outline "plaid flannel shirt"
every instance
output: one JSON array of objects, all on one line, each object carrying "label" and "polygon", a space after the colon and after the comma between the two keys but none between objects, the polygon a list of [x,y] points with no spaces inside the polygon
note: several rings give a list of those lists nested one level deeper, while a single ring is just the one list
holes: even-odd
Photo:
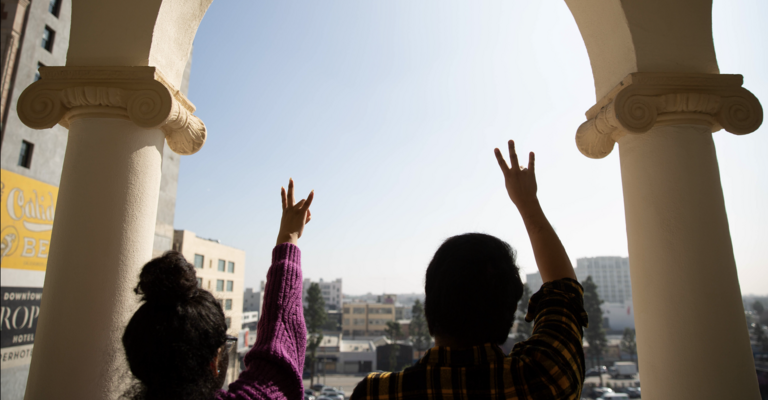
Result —
[{"label": "plaid flannel shirt", "polygon": [[583,289],[577,281],[567,278],[544,284],[540,290],[530,298],[526,320],[535,320],[532,335],[529,339],[516,344],[508,357],[498,345],[490,344],[463,349],[454,349],[439,346],[428,350],[420,361],[414,366],[397,373],[376,373],[368,375],[354,390],[350,400],[472,399],[580,399],[585,371],[582,343],[583,333],[582,326],[586,326],[588,321],[583,304]]}]

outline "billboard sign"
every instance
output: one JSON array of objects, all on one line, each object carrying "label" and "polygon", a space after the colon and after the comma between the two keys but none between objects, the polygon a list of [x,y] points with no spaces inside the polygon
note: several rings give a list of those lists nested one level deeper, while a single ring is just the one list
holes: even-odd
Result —
[{"label": "billboard sign", "polygon": [[41,182],[3,169],[0,173],[1,179],[0,218],[2,222],[0,234],[0,267],[5,268],[40,271],[45,271],[46,267],[58,191],[58,187]]}]

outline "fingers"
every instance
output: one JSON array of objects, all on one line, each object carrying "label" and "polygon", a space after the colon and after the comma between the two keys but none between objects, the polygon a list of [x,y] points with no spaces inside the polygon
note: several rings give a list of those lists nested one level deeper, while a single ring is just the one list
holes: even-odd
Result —
[{"label": "fingers", "polygon": [[530,172],[535,172],[535,156],[534,152],[530,152],[529,154],[529,158],[528,169]]},{"label": "fingers", "polygon": [[289,182],[287,196],[287,201],[288,201],[287,205],[292,207],[295,203],[294,192],[294,181],[290,177]]},{"label": "fingers", "polygon": [[494,151],[495,156],[502,171],[504,173],[508,172],[509,168],[506,163],[506,162],[503,157],[503,156],[498,148],[497,147]]},{"label": "fingers", "polygon": [[518,171],[519,162],[518,159],[515,149],[515,144],[513,140],[509,140],[508,144],[510,156],[510,163],[512,166],[512,170],[514,171]]},{"label": "fingers", "polygon": [[303,209],[309,209],[314,197],[314,190],[312,190],[308,196],[306,200],[306,203],[303,205]]},{"label": "fingers", "polygon": [[282,207],[283,211],[285,211],[287,207],[287,201],[286,192],[284,187],[281,187],[281,195]]},{"label": "fingers", "polygon": [[307,210],[307,214],[306,217],[305,224],[309,223],[311,219],[311,212],[308,208]]},{"label": "fingers", "polygon": [[301,210],[304,205],[306,201],[306,199],[302,199],[297,203],[296,204],[294,208],[300,210]]}]

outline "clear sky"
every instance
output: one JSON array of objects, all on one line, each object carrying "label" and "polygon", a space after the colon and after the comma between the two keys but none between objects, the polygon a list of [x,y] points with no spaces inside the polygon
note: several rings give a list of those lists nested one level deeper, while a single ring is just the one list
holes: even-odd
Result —
[{"label": "clear sky", "polygon": [[[343,279],[345,294],[423,292],[423,273],[436,248],[449,236],[469,231],[486,232],[506,240],[516,249],[523,274],[537,271],[524,226],[507,196],[492,150],[515,138],[519,152],[536,151],[540,201],[572,258],[609,255],[628,256],[618,151],[599,161],[581,156],[573,140],[577,127],[585,121],[584,112],[596,102],[588,55],[576,25],[564,2],[406,0],[384,1],[215,1],[202,21],[195,43],[189,96],[209,130],[208,140],[200,152],[181,161],[175,226],[247,251],[246,287],[256,287],[266,276],[280,220],[280,187],[293,177],[301,198],[314,188],[313,218],[300,241],[305,278]],[[722,131],[714,134],[742,292],[768,295],[768,123],[750,135],[738,136]],[[721,73],[743,73],[746,87],[768,106],[768,2],[761,0],[715,0],[713,16],[714,39]]]}]

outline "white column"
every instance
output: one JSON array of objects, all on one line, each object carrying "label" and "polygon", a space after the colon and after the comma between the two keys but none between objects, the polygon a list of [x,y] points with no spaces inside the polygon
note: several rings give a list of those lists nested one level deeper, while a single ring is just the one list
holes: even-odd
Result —
[{"label": "white column", "polygon": [[54,227],[35,346],[25,399],[75,399],[116,398],[124,387],[126,370],[121,340],[123,328],[136,308],[136,296],[133,292],[141,266],[151,257],[156,210],[159,192],[164,135],[160,129],[142,129],[129,120],[107,118],[79,118],[71,122]]},{"label": "white column", "polygon": [[34,349],[25,396],[26,400],[69,399],[116,399],[127,389],[131,376],[126,363],[121,339],[124,330],[138,303],[134,290],[142,265],[151,259],[160,182],[163,145],[167,138],[170,149],[180,154],[191,154],[201,149],[206,137],[205,124],[192,114],[194,107],[153,67],[45,67],[40,69],[41,79],[28,87],[19,98],[18,109],[21,121],[32,128],[45,128],[60,123],[70,129],[61,180]]},{"label": "white column", "polygon": [[577,131],[576,140],[579,151],[591,158],[607,157],[618,141],[620,156],[641,381],[645,397],[653,399],[759,399],[757,380],[742,302],[712,133],[722,128],[737,135],[751,133],[762,124],[763,114],[759,101],[741,85],[744,79],[738,75],[667,73],[631,73],[586,112],[587,120]]},{"label": "white column", "polygon": [[711,128],[699,124],[656,127],[641,135],[627,135],[618,140],[619,145],[640,365],[644,397],[655,399],[758,399],[756,376],[744,314]]}]

